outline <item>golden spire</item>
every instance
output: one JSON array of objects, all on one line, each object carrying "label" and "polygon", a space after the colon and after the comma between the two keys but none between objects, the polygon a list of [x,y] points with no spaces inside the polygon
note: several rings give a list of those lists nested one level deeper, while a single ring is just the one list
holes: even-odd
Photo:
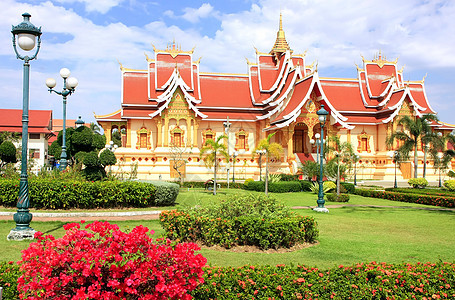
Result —
[{"label": "golden spire", "polygon": [[287,51],[285,50],[291,50],[285,38],[285,33],[283,29],[282,22],[282,15],[280,11],[280,19],[279,26],[279,30],[277,33],[277,37],[274,45],[271,51],[270,50],[270,54],[279,54],[285,52]]}]

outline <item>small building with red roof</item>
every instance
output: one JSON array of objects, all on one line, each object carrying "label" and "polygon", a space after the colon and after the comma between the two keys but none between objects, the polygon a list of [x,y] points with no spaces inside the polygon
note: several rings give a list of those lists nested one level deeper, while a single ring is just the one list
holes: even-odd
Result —
[{"label": "small building with red roof", "polygon": [[[48,165],[48,140],[55,136],[52,131],[52,110],[29,110],[29,115],[28,132],[29,136],[28,141],[28,152],[29,158],[33,163],[33,171],[39,171],[44,166]],[[22,109],[0,109],[0,131],[5,132],[3,131],[22,134]],[[15,143],[16,147],[21,147],[21,139]]]},{"label": "small building with red roof", "polygon": [[[138,178],[151,179],[169,179],[178,175],[172,168],[172,147],[185,147],[184,155],[186,162],[183,172],[187,180],[204,180],[213,176],[211,169],[206,168],[198,154],[207,139],[227,134],[230,154],[237,150],[238,156],[221,161],[220,173],[225,173],[235,165],[237,179],[257,178],[261,170],[261,159],[254,150],[260,140],[275,132],[272,141],[280,144],[285,150],[280,160],[271,161],[272,172],[295,173],[299,164],[305,160],[316,160],[317,145],[311,142],[321,130],[316,112],[324,105],[329,114],[328,121],[324,129],[324,138],[337,135],[341,142],[349,142],[360,157],[359,162],[365,179],[383,179],[392,177],[394,166],[390,153],[397,149],[397,145],[387,145],[386,140],[393,132],[401,129],[397,121],[403,116],[421,117],[425,114],[435,114],[426,96],[424,80],[408,81],[403,80],[403,68],[397,68],[398,60],[390,61],[380,53],[370,61],[362,57],[363,65],[357,67],[357,78],[328,78],[320,76],[316,65],[307,65],[304,54],[295,54],[287,43],[280,16],[279,28],[273,48],[267,54],[256,50],[256,62],[247,61],[248,74],[208,73],[199,70],[200,59],[194,61],[193,50],[185,51],[174,42],[164,50],[153,47],[154,57],[146,56],[146,68],[142,70],[127,69],[120,64],[122,76],[121,108],[107,115],[95,115],[96,120],[104,130],[109,144],[113,130],[121,132],[122,145],[115,151],[120,165],[138,163]],[[435,122],[432,126],[434,131],[449,134],[455,127],[442,122]],[[409,179],[412,162],[400,164],[399,176]],[[418,159],[423,160],[423,152],[420,146]],[[225,126],[226,122],[230,124],[229,131]]]}]

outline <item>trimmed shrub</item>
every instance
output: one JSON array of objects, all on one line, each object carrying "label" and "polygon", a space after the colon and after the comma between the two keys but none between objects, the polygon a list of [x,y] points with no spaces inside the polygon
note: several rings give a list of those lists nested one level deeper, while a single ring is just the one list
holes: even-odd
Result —
[{"label": "trimmed shrub", "polygon": [[3,299],[18,299],[17,285],[18,279],[21,274],[19,270],[19,266],[12,262],[0,262],[0,287],[3,287]]},{"label": "trimmed shrub", "polygon": [[299,175],[293,174],[279,174],[280,176],[280,180],[283,181],[298,181],[299,179]]},{"label": "trimmed shrub", "polygon": [[[30,200],[31,207],[38,209],[104,208],[123,207],[148,207],[162,205],[174,205],[178,189],[175,184],[167,183],[162,183],[159,188],[159,193],[155,195],[157,188],[154,184],[132,181],[104,181],[88,182],[72,180],[55,180],[34,178],[30,178],[29,182]],[[18,188],[19,181],[13,180],[0,180],[0,205],[11,207],[15,206],[17,202]]]},{"label": "trimmed shrub", "polygon": [[160,222],[165,231],[166,237],[174,240],[195,242],[199,241],[208,246],[219,245],[226,248],[230,248],[235,245],[253,245],[263,249],[286,247],[290,247],[300,242],[314,242],[318,235],[317,225],[313,218],[296,215],[283,205],[279,203],[272,197],[249,195],[236,195],[211,206],[195,209],[163,211],[160,216]]},{"label": "trimmed shrub", "polygon": [[348,202],[350,198],[349,195],[350,194],[342,194],[338,195],[335,193],[329,193],[325,194],[327,198],[327,201],[334,202]]},{"label": "trimmed shrub", "polygon": [[170,241],[154,240],[148,235],[155,233],[142,226],[138,226],[127,233],[120,231],[117,225],[112,225],[107,222],[95,222],[85,226],[86,230],[80,230],[80,225],[76,223],[63,225],[66,232],[62,238],[56,239],[51,236],[44,236],[40,233],[34,234],[38,241],[30,244],[28,249],[23,251],[22,259],[19,263],[22,274],[18,280],[18,288],[21,299],[191,299],[190,292],[203,282],[203,269],[207,260],[200,254],[194,255],[200,248],[194,244],[171,244]]},{"label": "trimmed shrub", "polygon": [[155,186],[156,190],[154,194],[155,195],[154,200],[155,205],[158,206],[163,206],[174,205],[175,202],[178,195],[180,186],[178,185],[179,184],[160,181],[155,181],[151,183]]},{"label": "trimmed shrub", "polygon": [[408,184],[412,186],[414,187],[412,188],[424,188],[428,185],[428,181],[424,178],[412,178],[408,180]]},{"label": "trimmed shrub", "polygon": [[455,295],[455,263],[409,263],[393,264],[370,262],[372,263],[360,263],[349,266],[338,265],[326,270],[322,270],[301,265],[293,266],[284,265],[266,266],[221,267],[206,268],[204,278],[205,282],[191,293],[196,299],[328,299],[453,299]]},{"label": "trimmed shrub", "polygon": [[[449,299],[455,297],[455,264],[446,262],[429,263],[406,263],[392,264],[372,262],[368,263],[359,263],[347,266],[340,265],[325,269],[321,269],[299,265],[295,266],[289,265],[265,266],[246,265],[241,267],[205,267],[203,277],[204,281],[189,293],[195,299],[275,299],[385,299]],[[20,274],[16,271],[19,267],[10,265],[12,273],[0,272],[0,282],[16,282]],[[19,299],[18,292],[10,287],[10,294],[5,294],[8,289],[4,286],[4,299]],[[137,294],[135,300],[143,295]],[[4,276],[11,277],[5,280]]]},{"label": "trimmed shrub", "polygon": [[455,180],[446,180],[444,183],[444,187],[451,191],[455,191]]},{"label": "trimmed shrub", "polygon": [[246,187],[244,187],[248,190],[262,192],[266,191],[265,190],[265,182],[263,181],[250,181]]},{"label": "trimmed shrub", "polygon": [[344,188],[344,191],[342,191],[350,194],[354,194],[355,192],[355,185],[352,183],[344,182],[340,182],[341,189],[342,188]]},{"label": "trimmed shrub", "polygon": [[299,182],[297,181],[280,181],[278,182],[270,183],[269,186],[269,192],[277,193],[296,192],[300,192],[301,190],[301,186]]},{"label": "trimmed shrub", "polygon": [[437,206],[446,207],[450,208],[455,207],[455,197],[449,197],[442,195],[426,195],[410,193],[401,193],[397,192],[385,191],[366,189],[356,189],[355,194],[367,197],[380,198],[395,201],[414,203],[429,205]]},{"label": "trimmed shrub", "polygon": [[300,180],[299,182],[301,186],[301,191],[311,191],[311,188],[313,184],[311,181],[305,180]]}]

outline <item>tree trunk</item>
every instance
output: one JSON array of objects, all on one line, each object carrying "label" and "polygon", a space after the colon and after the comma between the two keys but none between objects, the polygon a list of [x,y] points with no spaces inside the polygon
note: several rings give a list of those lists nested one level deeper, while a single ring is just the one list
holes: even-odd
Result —
[{"label": "tree trunk", "polygon": [[213,195],[216,195],[216,178],[217,164],[216,153],[215,151],[214,170],[214,180]]},{"label": "tree trunk", "polygon": [[265,183],[265,195],[268,195],[268,173],[269,167],[268,169],[269,163],[269,154],[267,151],[266,156],[266,166]]},{"label": "tree trunk", "polygon": [[426,176],[426,167],[427,151],[427,147],[425,143],[424,148],[424,158],[423,173],[423,178],[427,177]]},{"label": "tree trunk", "polygon": [[415,143],[414,160],[414,178],[417,178],[418,176],[418,158],[417,154],[418,156],[417,147],[417,142]]}]

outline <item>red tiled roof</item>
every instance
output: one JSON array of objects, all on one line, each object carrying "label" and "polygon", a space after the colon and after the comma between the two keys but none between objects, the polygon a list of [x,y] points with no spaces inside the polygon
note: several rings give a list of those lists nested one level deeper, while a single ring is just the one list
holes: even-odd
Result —
[{"label": "red tiled roof", "polygon": [[[51,133],[52,119],[52,110],[29,110],[29,115],[28,132],[33,133]],[[16,109],[0,109],[0,131],[17,132],[22,132],[22,110]]]}]

